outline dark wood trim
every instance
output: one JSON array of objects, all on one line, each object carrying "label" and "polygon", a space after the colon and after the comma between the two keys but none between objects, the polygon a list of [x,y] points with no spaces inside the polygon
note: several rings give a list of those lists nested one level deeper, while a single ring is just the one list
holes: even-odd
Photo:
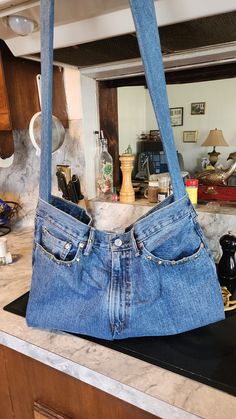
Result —
[{"label": "dark wood trim", "polygon": [[[230,64],[212,65],[208,66],[182,70],[168,71],[165,72],[166,82],[168,84],[176,84],[193,83],[198,82],[215,80],[224,79],[236,77],[236,63],[228,63]],[[147,86],[146,80],[144,75],[142,76],[135,76],[117,79],[104,81],[107,87],[114,88],[122,87],[127,86]]]},{"label": "dark wood trim", "polygon": [[117,92],[117,88],[110,87],[106,81],[98,81],[98,95],[99,109],[100,129],[103,130],[105,136],[108,140],[108,149],[113,159],[113,166],[114,186],[118,186],[120,183],[120,179],[119,156],[119,145],[118,122],[118,115]]}]

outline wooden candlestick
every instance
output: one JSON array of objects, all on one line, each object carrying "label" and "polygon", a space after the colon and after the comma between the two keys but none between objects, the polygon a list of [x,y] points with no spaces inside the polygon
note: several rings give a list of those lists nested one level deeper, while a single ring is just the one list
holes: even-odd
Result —
[{"label": "wooden candlestick", "polygon": [[122,154],[119,159],[120,159],[121,163],[121,169],[123,177],[122,182],[121,190],[120,191],[120,202],[127,203],[131,203],[135,201],[135,195],[134,190],[132,184],[131,176],[132,174],[133,164],[135,156],[132,154]]}]

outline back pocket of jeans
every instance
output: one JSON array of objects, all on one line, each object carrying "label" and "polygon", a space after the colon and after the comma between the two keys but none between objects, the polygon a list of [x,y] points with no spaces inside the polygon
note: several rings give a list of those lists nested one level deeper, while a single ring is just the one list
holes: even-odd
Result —
[{"label": "back pocket of jeans", "polygon": [[48,252],[54,256],[55,258],[63,261],[73,259],[76,250],[73,245],[72,241],[67,237],[66,237],[65,233],[59,233],[54,230],[49,230],[47,227],[43,226],[42,228],[41,243],[42,247]]}]

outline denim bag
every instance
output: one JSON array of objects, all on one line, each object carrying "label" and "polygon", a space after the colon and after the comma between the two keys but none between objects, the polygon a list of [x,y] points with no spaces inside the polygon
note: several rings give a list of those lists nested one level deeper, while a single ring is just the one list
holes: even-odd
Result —
[{"label": "denim bag", "polygon": [[173,194],[119,234],[100,231],[93,227],[89,216],[83,209],[72,203],[51,195],[51,146],[52,82],[53,0],[41,0],[42,71],[42,113],[43,123],[41,161],[40,196],[36,214],[33,259],[32,283],[26,317],[28,326],[79,333],[109,340],[143,336],[172,335],[203,326],[224,319],[223,302],[214,262],[202,231],[198,222],[196,213],[187,196],[179,167],[170,120],[159,37],[155,17],[154,0],[129,0],[135,23],[140,50],[144,65],[146,78],[154,107],[168,164],[173,190]]}]

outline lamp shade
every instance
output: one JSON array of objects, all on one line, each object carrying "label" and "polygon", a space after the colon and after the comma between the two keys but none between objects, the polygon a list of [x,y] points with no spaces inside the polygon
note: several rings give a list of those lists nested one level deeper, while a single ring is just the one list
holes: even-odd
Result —
[{"label": "lamp shade", "polygon": [[222,133],[222,130],[218,130],[216,127],[214,130],[210,130],[210,131],[207,138],[206,139],[202,144],[202,146],[228,146],[228,145]]}]

